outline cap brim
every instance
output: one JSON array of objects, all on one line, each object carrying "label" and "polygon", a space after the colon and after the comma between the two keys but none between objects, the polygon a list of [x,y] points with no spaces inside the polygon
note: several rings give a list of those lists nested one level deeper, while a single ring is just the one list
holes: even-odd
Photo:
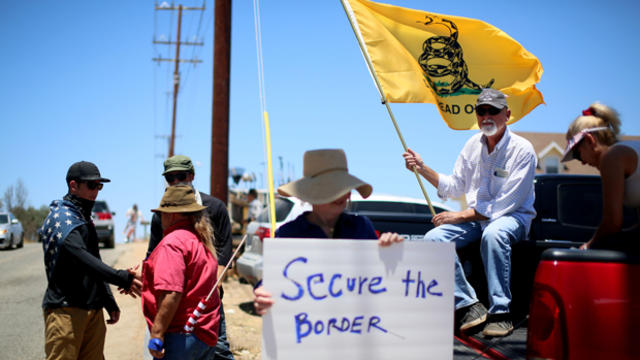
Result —
[{"label": "cap brim", "polygon": [[332,172],[314,177],[306,177],[281,186],[277,190],[280,195],[287,196],[293,196],[314,205],[325,204],[329,203],[339,198],[353,189],[357,190],[363,198],[367,198],[372,192],[372,186],[346,172]]},{"label": "cap brim", "polygon": [[566,149],[561,160],[561,162],[566,162],[574,159],[573,154],[572,148],[570,149]]},{"label": "cap brim", "polygon": [[508,106],[503,104],[497,104],[492,102],[488,102],[489,101],[485,102],[478,102],[476,105],[476,107],[484,105],[488,105],[493,107],[497,109],[503,109]]},{"label": "cap brim", "polygon": [[179,171],[190,172],[192,171],[192,169],[187,167],[175,166],[176,167],[172,167],[166,170],[162,173],[163,176],[167,174],[167,173]]},{"label": "cap brim", "polygon": [[84,176],[79,179],[79,180],[86,181],[96,181],[104,183],[110,182],[111,180],[109,179],[97,176]]},{"label": "cap brim", "polygon": [[566,162],[575,159],[573,155],[573,151],[577,145],[581,142],[585,135],[585,131],[581,131],[576,134],[570,139],[569,139],[561,160],[561,162]]}]

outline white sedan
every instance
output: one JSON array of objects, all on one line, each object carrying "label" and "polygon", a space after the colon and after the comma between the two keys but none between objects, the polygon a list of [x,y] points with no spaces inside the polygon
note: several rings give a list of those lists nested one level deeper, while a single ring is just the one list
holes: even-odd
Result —
[{"label": "white sedan", "polygon": [[23,242],[24,234],[22,225],[20,222],[13,214],[7,212],[5,213],[0,213],[0,247],[4,248],[23,247]]}]

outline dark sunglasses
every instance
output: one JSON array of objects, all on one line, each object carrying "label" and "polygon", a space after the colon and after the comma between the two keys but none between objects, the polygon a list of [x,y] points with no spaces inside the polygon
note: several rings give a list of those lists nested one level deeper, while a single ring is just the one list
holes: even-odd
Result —
[{"label": "dark sunglasses", "polygon": [[101,191],[104,185],[103,183],[90,181],[81,181],[84,182],[86,184],[88,189],[92,190],[96,190],[97,189]]},{"label": "dark sunglasses", "polygon": [[476,107],[475,111],[478,116],[483,116],[488,113],[491,115],[496,115],[498,114],[503,110],[490,106],[486,107]]},{"label": "dark sunglasses", "polygon": [[178,172],[180,173],[170,174],[166,174],[165,176],[166,182],[170,184],[176,179],[181,182],[186,180],[188,173],[186,172]]}]

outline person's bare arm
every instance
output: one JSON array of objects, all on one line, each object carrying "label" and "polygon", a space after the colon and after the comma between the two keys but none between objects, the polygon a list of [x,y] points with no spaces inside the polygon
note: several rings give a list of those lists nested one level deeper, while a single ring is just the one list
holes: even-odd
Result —
[{"label": "person's bare arm", "polygon": [[419,154],[408,148],[406,152],[402,154],[405,160],[405,165],[408,170],[413,171],[415,166],[416,171],[431,183],[434,187],[438,188],[439,178],[439,174],[426,165]]},{"label": "person's bare arm", "polygon": [[[158,310],[151,328],[150,334],[150,338],[157,338],[164,341],[164,335],[175,314],[182,297],[182,293],[171,291],[161,291],[159,295],[157,295]],[[151,355],[157,358],[160,358],[164,356],[163,352],[149,349]]]},{"label": "person's bare arm", "polygon": [[256,311],[260,316],[266,314],[267,310],[273,305],[274,301],[272,295],[261,286],[258,286],[254,291],[254,307]]},{"label": "person's bare arm", "polygon": [[397,233],[386,232],[381,234],[379,239],[378,240],[378,245],[382,247],[387,247],[393,245],[394,243],[398,243],[402,242],[405,238],[400,237],[398,233]]},{"label": "person's bare arm", "polygon": [[432,220],[433,223],[436,227],[445,224],[456,224],[465,222],[487,220],[488,218],[479,213],[473,208],[469,208],[461,211],[447,211],[439,213],[434,216]]},{"label": "person's bare arm", "polygon": [[620,231],[622,227],[623,219],[623,210],[625,173],[628,172],[626,168],[636,158],[631,156],[636,154],[628,154],[634,150],[624,147],[613,147],[605,155],[601,161],[600,170],[602,182],[602,193],[603,199],[602,220],[598,228],[590,240],[580,248],[586,249],[602,238]]}]

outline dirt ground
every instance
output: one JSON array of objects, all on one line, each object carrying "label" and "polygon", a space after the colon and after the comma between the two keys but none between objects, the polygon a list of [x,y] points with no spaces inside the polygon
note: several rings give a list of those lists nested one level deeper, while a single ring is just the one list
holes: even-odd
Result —
[{"label": "dirt ground", "polygon": [[[223,283],[224,293],[223,303],[226,316],[227,334],[235,360],[253,360],[260,359],[261,347],[261,331],[262,319],[253,313],[252,298],[252,285],[240,283],[234,274],[230,274]],[[117,301],[121,310],[121,317],[118,323],[112,325],[108,325],[105,348],[105,359],[136,360],[142,359],[147,353],[145,341],[145,322],[142,312],[140,299],[134,299],[129,296],[119,294],[113,289]],[[137,241],[132,243],[116,245],[127,248],[116,264],[114,268],[127,268],[133,266],[141,261],[146,253],[147,242]]]}]

